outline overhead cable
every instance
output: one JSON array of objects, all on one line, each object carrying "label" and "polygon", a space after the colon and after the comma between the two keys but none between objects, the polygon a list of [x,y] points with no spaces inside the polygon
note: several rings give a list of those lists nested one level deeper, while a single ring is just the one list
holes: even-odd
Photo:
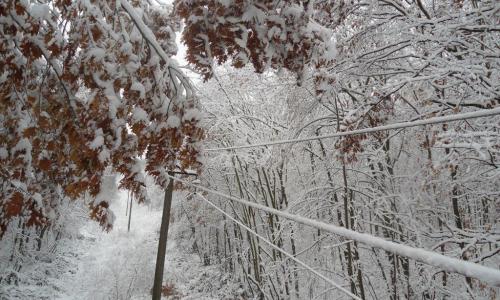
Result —
[{"label": "overhead cable", "polygon": [[500,286],[500,270],[487,267],[474,263],[458,259],[445,256],[438,253],[420,248],[400,244],[364,233],[360,233],[349,229],[296,215],[265,206],[260,204],[241,199],[215,191],[199,185],[193,184],[187,181],[171,176],[168,176],[174,180],[189,185],[198,189],[260,210],[306,225],[347,238],[372,247],[380,249],[421,262],[425,264],[439,268],[448,272],[461,274],[465,276],[474,278],[490,284],[494,286]]},{"label": "overhead cable", "polygon": [[315,270],[311,267],[297,258],[293,255],[287,252],[260,235],[256,232],[224,211],[224,210],[217,206],[202,195],[198,193],[195,194],[197,195],[211,206],[242,227],[249,232],[254,235],[274,249],[282,253],[286,256],[299,264],[303,267],[324,280],[347,295],[354,299],[361,300],[360,298],[327,277]]},{"label": "overhead cable", "polygon": [[207,148],[202,151],[211,152],[232,150],[254,148],[276,145],[289,144],[311,141],[347,136],[364,134],[412,127],[435,124],[444,123],[477,118],[492,116],[500,114],[500,107],[482,110],[472,112],[436,117],[407,122],[403,122],[386,125],[341,132],[337,132],[332,134],[320,135],[312,137],[272,141],[254,144],[235,146],[216,148]]}]

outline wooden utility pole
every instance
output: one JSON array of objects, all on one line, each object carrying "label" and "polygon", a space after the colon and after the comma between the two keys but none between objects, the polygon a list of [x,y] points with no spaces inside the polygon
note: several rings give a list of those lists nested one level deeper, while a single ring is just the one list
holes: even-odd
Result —
[{"label": "wooden utility pole", "polygon": [[130,197],[130,205],[128,205],[129,209],[128,222],[128,232],[130,232],[131,218],[132,208],[133,198],[131,194]]},{"label": "wooden utility pole", "polygon": [[[153,300],[161,300],[161,292],[163,277],[165,258],[169,224],[172,199],[173,187],[174,180],[171,178],[169,182],[168,186],[165,192],[164,201],[163,211],[160,230],[160,234],[158,248],[155,273],[153,290],[152,295]],[[169,175],[173,176],[173,173],[169,173]]]}]

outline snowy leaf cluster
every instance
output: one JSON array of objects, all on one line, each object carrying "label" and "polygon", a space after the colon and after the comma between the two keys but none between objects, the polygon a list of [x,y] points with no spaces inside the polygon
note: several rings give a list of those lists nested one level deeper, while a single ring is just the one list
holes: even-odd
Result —
[{"label": "snowy leaf cluster", "polygon": [[[107,167],[124,175],[119,187],[131,190],[140,202],[145,200],[145,187],[140,171],[144,169],[155,178],[158,184],[166,185],[166,169],[190,168],[197,169],[200,165],[197,159],[198,144],[204,133],[197,125],[198,119],[197,101],[188,80],[170,57],[176,53],[175,31],[179,29],[179,20],[170,15],[171,7],[154,5],[139,1],[57,1],[3,1],[0,5],[0,75],[0,90],[2,101],[0,105],[0,235],[4,233],[11,219],[21,217],[23,224],[41,226],[50,224],[59,213],[58,206],[60,202],[81,197],[87,193],[98,200],[90,203],[90,214],[106,228],[111,228],[108,200],[102,197],[102,178]],[[146,162],[142,169],[136,166],[143,156]]]},{"label": "snowy leaf cluster", "polygon": [[221,1],[215,0],[203,1],[179,0],[174,3],[176,14],[183,18],[185,25],[183,33],[183,40],[187,46],[187,52],[186,59],[196,67],[206,79],[211,77],[215,63],[222,63],[230,60],[233,66],[242,67],[248,64],[252,64],[257,72],[261,73],[270,68],[279,69],[284,68],[296,73],[299,83],[303,81],[304,71],[309,65],[323,65],[332,61],[335,56],[335,48],[332,30],[314,18],[314,1],[252,1]]}]

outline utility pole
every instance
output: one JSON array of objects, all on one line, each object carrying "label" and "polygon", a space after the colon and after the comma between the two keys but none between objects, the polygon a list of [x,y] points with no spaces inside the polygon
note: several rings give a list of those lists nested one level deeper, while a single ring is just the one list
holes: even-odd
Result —
[{"label": "utility pole", "polygon": [[128,224],[128,232],[130,232],[131,218],[132,211],[132,207],[133,199],[132,194],[130,194],[130,205],[126,205],[129,207]]},{"label": "utility pole", "polygon": [[[153,300],[161,300],[161,292],[163,277],[165,258],[169,224],[172,199],[173,187],[174,180],[171,177],[164,195],[164,202],[162,218],[161,222],[160,233],[157,256],[153,290],[152,295]],[[169,176],[174,174],[169,172]]]},{"label": "utility pole", "polygon": [[172,171],[167,172],[171,177],[165,192],[163,209],[158,248],[156,264],[154,282],[152,293],[152,300],[161,300],[161,291],[163,279],[164,266],[165,262],[166,248],[168,233],[169,224],[173,189],[174,180],[172,177],[176,174],[191,176],[199,176],[195,173],[191,173]]}]

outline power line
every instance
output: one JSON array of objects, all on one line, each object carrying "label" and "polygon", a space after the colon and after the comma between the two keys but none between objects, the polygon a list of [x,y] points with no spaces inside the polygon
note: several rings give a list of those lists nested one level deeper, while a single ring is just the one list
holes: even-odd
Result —
[{"label": "power line", "polygon": [[465,276],[475,278],[488,283],[494,286],[500,286],[500,270],[486,267],[478,264],[449,257],[427,250],[396,243],[364,233],[360,233],[346,228],[303,217],[238,198],[191,183],[184,180],[169,176],[172,179],[199,189],[206,192],[264,211],[306,225],[347,238],[372,247],[377,248],[433,266],[449,272],[461,274]]},{"label": "power line", "polygon": [[200,194],[196,193],[199,197],[205,201],[210,205],[230,219],[234,222],[241,226],[246,230],[254,235],[270,246],[274,249],[282,253],[286,256],[299,264],[308,270],[321,278],[347,295],[354,299],[361,300],[360,298],[344,288],[337,283],[328,278],[297,258],[293,255],[280,248],[265,238],[260,235],[256,232],[230,215]]},{"label": "power line", "polygon": [[426,125],[443,123],[464,120],[485,117],[492,116],[500,114],[500,107],[483,110],[446,116],[437,117],[407,122],[403,122],[380,126],[336,133],[332,134],[315,136],[316,137],[310,137],[295,139],[272,141],[261,143],[246,145],[217,148],[213,148],[203,149],[207,152],[211,152],[229,150],[244,149],[276,145],[297,143],[345,136],[355,135],[378,132]]}]

